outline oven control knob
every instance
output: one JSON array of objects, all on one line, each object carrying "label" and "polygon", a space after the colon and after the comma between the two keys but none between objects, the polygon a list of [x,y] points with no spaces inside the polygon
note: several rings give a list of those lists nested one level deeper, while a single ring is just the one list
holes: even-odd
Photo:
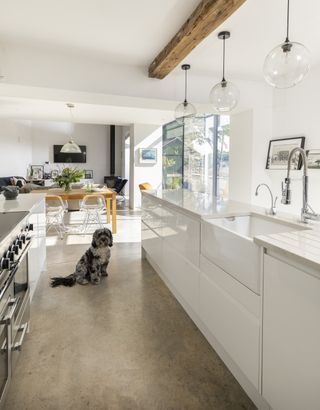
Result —
[{"label": "oven control knob", "polygon": [[26,242],[26,235],[22,234],[21,234],[19,238],[22,242],[24,245]]},{"label": "oven control knob", "polygon": [[15,241],[15,244],[20,248],[18,249],[22,249],[23,244],[22,240],[18,239]]},{"label": "oven control knob", "polygon": [[17,244],[13,244],[11,247],[11,249],[14,253],[16,255],[20,254],[19,253],[19,246]]},{"label": "oven control knob", "polygon": [[15,255],[14,251],[13,251],[9,249],[6,254],[5,257],[7,258],[12,262],[14,261],[14,257]]},{"label": "oven control knob", "polygon": [[29,223],[26,228],[28,231],[33,231],[33,224],[31,223]]},{"label": "oven control knob", "polygon": [[11,262],[9,258],[3,257],[0,262],[0,265],[1,269],[9,269],[11,264]]}]

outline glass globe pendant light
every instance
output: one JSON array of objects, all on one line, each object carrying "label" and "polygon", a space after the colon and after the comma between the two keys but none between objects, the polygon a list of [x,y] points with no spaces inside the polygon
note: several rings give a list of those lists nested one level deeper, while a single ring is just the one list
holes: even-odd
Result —
[{"label": "glass globe pendant light", "polygon": [[300,43],[296,42],[291,42],[289,39],[289,12],[290,0],[287,0],[287,29],[285,42],[272,49],[265,59],[263,70],[265,81],[274,87],[283,89],[292,87],[301,82],[308,72],[310,68],[310,55],[308,49]]},{"label": "glass globe pendant light", "polygon": [[182,64],[181,69],[185,71],[185,97],[184,101],[177,106],[175,110],[175,119],[177,123],[181,125],[185,124],[185,122],[192,119],[196,114],[196,109],[193,104],[187,101],[187,71],[192,67],[188,64]]},{"label": "glass globe pendant light", "polygon": [[[62,153],[71,153],[69,154],[76,153],[81,153],[81,150],[78,144],[73,140],[73,136],[71,134],[70,139],[67,143],[63,145],[60,151]],[[70,112],[70,123],[73,123],[72,109],[74,108],[74,104],[68,103],[65,105],[69,108]]]},{"label": "glass globe pendant light", "polygon": [[218,34],[218,38],[223,40],[223,74],[221,82],[215,85],[212,89],[209,96],[211,102],[215,110],[221,113],[227,113],[231,111],[235,108],[238,103],[239,99],[239,91],[237,87],[232,83],[225,79],[225,40],[230,38],[230,31],[223,31]]}]

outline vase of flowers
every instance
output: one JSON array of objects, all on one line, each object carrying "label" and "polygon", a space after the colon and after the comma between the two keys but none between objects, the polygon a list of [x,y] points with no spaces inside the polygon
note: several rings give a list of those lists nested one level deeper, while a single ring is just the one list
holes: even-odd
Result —
[{"label": "vase of flowers", "polygon": [[76,168],[67,167],[63,169],[62,169],[61,173],[57,176],[54,178],[54,182],[58,184],[60,188],[64,188],[66,192],[71,190],[71,184],[79,182],[82,177],[83,177],[84,173],[84,171]]}]

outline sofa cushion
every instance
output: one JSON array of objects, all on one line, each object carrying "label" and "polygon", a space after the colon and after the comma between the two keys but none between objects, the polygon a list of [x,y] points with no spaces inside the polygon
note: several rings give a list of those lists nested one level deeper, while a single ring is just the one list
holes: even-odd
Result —
[{"label": "sofa cushion", "polygon": [[2,188],[4,186],[12,185],[11,182],[11,177],[0,177],[0,187]]}]

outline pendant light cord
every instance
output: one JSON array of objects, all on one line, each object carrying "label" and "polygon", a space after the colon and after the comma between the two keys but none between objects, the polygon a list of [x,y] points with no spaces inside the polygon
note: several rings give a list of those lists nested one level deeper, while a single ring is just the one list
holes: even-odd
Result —
[{"label": "pendant light cord", "polygon": [[72,131],[70,133],[70,140],[73,141],[74,128],[73,113],[72,109],[74,108],[74,105],[70,103],[67,104],[67,105],[69,109],[70,113],[70,123]]},{"label": "pendant light cord", "polygon": [[227,81],[225,79],[225,36],[223,39],[223,76],[222,80],[223,82]]},{"label": "pendant light cord", "polygon": [[290,4],[290,0],[288,0],[287,3],[287,29],[286,38],[285,42],[288,43],[289,43],[289,18]]},{"label": "pendant light cord", "polygon": [[187,101],[187,70],[185,70],[185,98],[184,102],[186,105]]}]

